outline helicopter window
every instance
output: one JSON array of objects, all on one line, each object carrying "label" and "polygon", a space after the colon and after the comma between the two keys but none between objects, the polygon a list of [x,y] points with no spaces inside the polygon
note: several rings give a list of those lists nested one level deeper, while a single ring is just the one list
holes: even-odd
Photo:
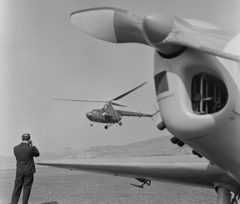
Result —
[{"label": "helicopter window", "polygon": [[169,87],[167,79],[167,73],[168,72],[164,71],[159,73],[154,77],[155,83],[156,94],[158,95],[169,90]]}]

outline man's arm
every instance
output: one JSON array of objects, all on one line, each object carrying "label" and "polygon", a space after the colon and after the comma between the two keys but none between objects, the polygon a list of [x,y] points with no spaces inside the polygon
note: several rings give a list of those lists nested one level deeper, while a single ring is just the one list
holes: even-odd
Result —
[{"label": "man's arm", "polygon": [[32,154],[34,157],[38,157],[40,154],[37,148],[38,147],[33,146],[32,150]]}]

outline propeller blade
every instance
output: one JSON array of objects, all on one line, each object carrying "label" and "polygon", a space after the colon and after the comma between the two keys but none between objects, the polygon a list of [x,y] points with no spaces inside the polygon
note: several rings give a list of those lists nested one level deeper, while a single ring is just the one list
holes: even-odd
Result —
[{"label": "propeller blade", "polygon": [[127,106],[119,104],[114,102],[110,102],[112,105],[117,106],[123,107],[127,107]]},{"label": "propeller blade", "polygon": [[126,10],[108,7],[101,7],[99,8],[94,8],[73,12],[71,15],[71,21],[75,26],[79,28],[84,32],[96,38],[110,42],[117,43],[129,43],[129,42],[145,44],[153,47],[163,54],[168,55],[174,54],[182,51],[185,47],[189,47],[210,54],[232,60],[240,61],[240,56],[232,53],[223,52],[226,45],[239,31],[226,31],[212,26],[211,28],[203,28],[202,26],[196,27],[200,24],[195,21],[194,26],[188,20],[184,20],[165,12],[154,13],[144,17]]},{"label": "propeller blade", "polygon": [[145,82],[135,88],[117,97],[111,100],[111,101],[115,101],[118,100],[132,92],[146,84],[148,82]]},{"label": "propeller blade", "polygon": [[144,33],[142,27],[143,17],[123,9],[108,7],[102,7],[98,8],[94,8],[77,11],[72,13],[70,18],[72,23],[73,24],[84,32],[96,38],[110,42],[117,43],[138,42],[136,43],[148,44],[144,37]]},{"label": "propeller blade", "polygon": [[94,102],[107,103],[106,101],[99,101],[85,100],[80,100],[68,99],[54,98],[52,99],[56,100],[60,100],[67,101],[80,102]]}]

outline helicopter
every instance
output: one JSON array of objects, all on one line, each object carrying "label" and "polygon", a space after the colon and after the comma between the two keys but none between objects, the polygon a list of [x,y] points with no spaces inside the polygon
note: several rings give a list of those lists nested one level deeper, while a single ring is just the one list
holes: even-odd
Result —
[{"label": "helicopter", "polygon": [[[147,83],[146,81],[138,86],[123,94],[109,101],[102,101],[82,100],[66,99],[56,98],[53,99],[57,100],[71,101],[78,102],[96,102],[105,103],[105,105],[100,109],[94,109],[91,111],[86,113],[86,116],[90,121],[95,122],[101,123],[105,123],[107,124],[103,127],[106,129],[111,126],[117,123],[121,126],[122,126],[122,121],[121,123],[122,116],[126,116],[145,117],[151,117],[151,118],[159,112],[159,111],[154,112],[156,113],[150,114],[140,113],[128,111],[114,109],[113,105],[114,106],[126,107],[126,106],[113,102],[118,100],[124,97],[130,93],[141,87]],[[93,124],[90,125],[93,126]]]}]

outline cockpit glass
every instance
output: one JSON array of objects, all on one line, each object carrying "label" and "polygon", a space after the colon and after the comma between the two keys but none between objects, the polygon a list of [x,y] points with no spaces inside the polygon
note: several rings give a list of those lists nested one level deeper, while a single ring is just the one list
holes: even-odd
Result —
[{"label": "cockpit glass", "polygon": [[167,73],[168,72],[164,71],[159,73],[154,77],[155,83],[156,95],[158,95],[169,90],[169,87],[167,77]]}]

